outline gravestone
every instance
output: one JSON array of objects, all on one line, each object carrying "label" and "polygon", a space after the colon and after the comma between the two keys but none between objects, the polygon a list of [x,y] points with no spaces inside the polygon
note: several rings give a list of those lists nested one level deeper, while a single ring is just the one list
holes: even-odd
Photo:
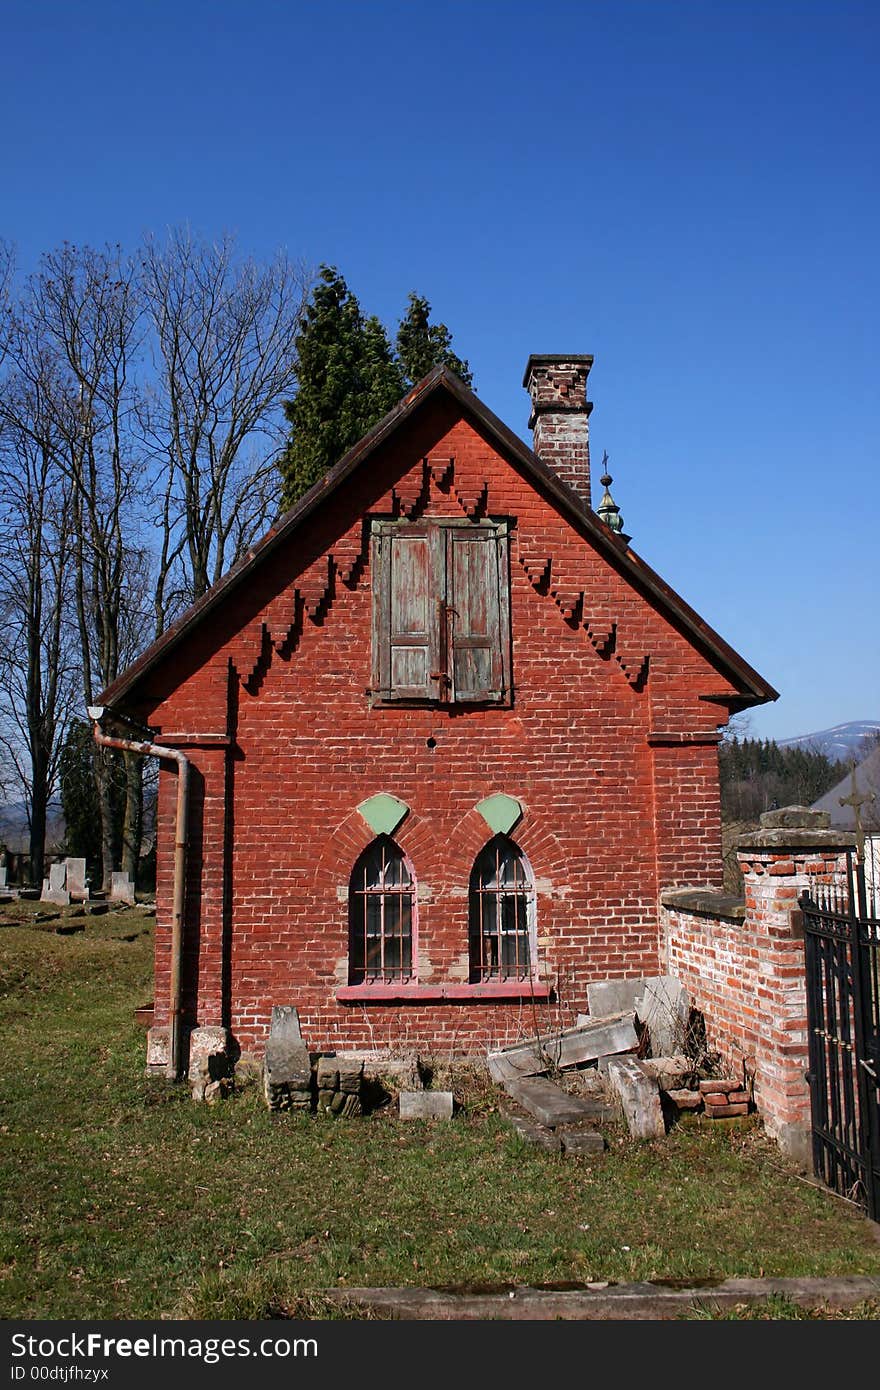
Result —
[{"label": "gravestone", "polygon": [[43,880],[42,890],[39,901],[65,906],[70,904],[70,895],[66,887],[66,865],[62,863],[49,865],[49,877]]},{"label": "gravestone", "polygon": [[297,1010],[292,1006],[273,1006],[270,1025],[270,1032],[264,1059],[264,1097],[271,1110],[310,1110],[312,1103],[313,1075],[310,1053],[302,1038]]},{"label": "gravestone", "polygon": [[110,899],[117,902],[125,902],[133,905],[135,900],[134,887],[127,872],[121,871],[112,871]]},{"label": "gravestone", "polygon": [[66,886],[72,900],[86,901],[89,895],[86,883],[86,858],[73,858],[69,857],[65,860],[66,876]]}]

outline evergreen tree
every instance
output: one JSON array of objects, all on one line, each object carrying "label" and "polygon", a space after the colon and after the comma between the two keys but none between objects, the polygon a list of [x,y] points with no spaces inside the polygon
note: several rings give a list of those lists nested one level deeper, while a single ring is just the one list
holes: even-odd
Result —
[{"label": "evergreen tree", "polygon": [[472,384],[472,376],[467,361],[459,358],[451,349],[452,336],[445,324],[430,324],[431,306],[426,298],[410,292],[407,312],[399,325],[396,343],[399,362],[408,385],[414,385],[437,365],[448,366],[467,386]]},{"label": "evergreen tree", "polygon": [[782,747],[772,740],[734,739],[724,740],[718,752],[721,782],[722,816],[724,820],[755,820],[766,810],[794,804],[809,806],[840,780],[845,772],[845,765],[831,760],[816,750],[797,747]]},{"label": "evergreen tree", "polygon": [[[99,804],[94,775],[94,761],[96,750],[91,723],[78,719],[72,719],[59,762],[59,775],[62,809],[66,827],[65,845],[68,854],[86,859],[89,870],[97,872],[99,877],[102,858],[102,830]],[[113,752],[110,788],[113,823],[111,832],[116,863],[121,842],[124,801],[124,774],[121,756]]]},{"label": "evergreen tree", "polygon": [[446,365],[470,386],[472,378],[468,363],[452,352],[450,332],[445,324],[430,324],[430,305],[426,299],[411,292],[407,313],[399,324],[395,354],[383,325],[376,316],[364,317],[359,303],[336,268],[323,265],[296,342],[298,393],[284,408],[291,428],[288,443],[279,463],[282,480],[282,507],[290,507],[390,410],[409,387],[419,381],[436,365]]},{"label": "evergreen tree", "polygon": [[404,383],[383,326],[374,316],[366,320],[356,299],[335,267],[323,266],[296,343],[298,394],[284,406],[291,429],[288,444],[279,463],[283,486],[282,505],[289,508],[379,420],[392,408],[404,391]]}]

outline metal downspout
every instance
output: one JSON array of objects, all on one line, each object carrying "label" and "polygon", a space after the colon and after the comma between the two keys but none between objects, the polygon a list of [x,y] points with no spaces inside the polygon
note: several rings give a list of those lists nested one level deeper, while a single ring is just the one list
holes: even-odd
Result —
[{"label": "metal downspout", "polygon": [[99,724],[106,712],[103,707],[90,707],[88,713],[93,722],[95,742],[102,746],[133,753],[139,756],[151,756],[175,762],[178,768],[171,946],[171,971],[169,1001],[169,1047],[166,1075],[175,1081],[180,1073],[181,1027],[181,977],[189,789],[189,760],[180,750],[146,741],[138,741],[104,733]]}]

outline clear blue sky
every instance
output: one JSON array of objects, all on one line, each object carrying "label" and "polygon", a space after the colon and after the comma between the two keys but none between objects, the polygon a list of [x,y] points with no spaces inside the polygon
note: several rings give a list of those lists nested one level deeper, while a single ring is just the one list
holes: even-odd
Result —
[{"label": "clear blue sky", "polygon": [[608,449],[617,499],[636,550],[782,693],[779,701],[752,716],[754,734],[784,738],[855,718],[880,718],[878,387],[880,8],[876,0],[559,1],[543,9],[520,0],[282,3],[265,0],[89,0],[89,4],[2,1],[0,234],[16,243],[23,271],[61,241],[136,244],[143,233],[186,222],[207,235],[235,231],[243,250],[266,257],[279,246],[309,263],[336,263],[365,308],[394,326],[412,288],[426,295],[473,368],[478,395],[525,438],[529,403],[519,383],[529,352],[593,352],[593,462]]}]

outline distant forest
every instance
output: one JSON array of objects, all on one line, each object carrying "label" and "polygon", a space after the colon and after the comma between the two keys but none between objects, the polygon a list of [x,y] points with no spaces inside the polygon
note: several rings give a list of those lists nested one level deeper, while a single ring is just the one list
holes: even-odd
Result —
[{"label": "distant forest", "polygon": [[756,821],[765,810],[792,805],[809,806],[842,779],[849,765],[844,762],[832,761],[820,752],[797,747],[780,747],[775,741],[733,738],[722,743],[719,752],[722,818],[725,822],[738,821]]}]

